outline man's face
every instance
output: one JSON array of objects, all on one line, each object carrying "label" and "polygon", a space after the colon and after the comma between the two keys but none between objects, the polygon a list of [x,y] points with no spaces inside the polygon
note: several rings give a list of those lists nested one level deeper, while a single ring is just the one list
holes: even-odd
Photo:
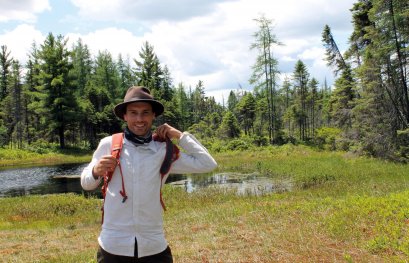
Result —
[{"label": "man's face", "polygon": [[135,134],[139,136],[145,136],[151,129],[153,121],[155,118],[155,114],[150,103],[144,102],[135,102],[127,105],[126,113],[124,115],[124,119],[127,123],[130,130]]}]

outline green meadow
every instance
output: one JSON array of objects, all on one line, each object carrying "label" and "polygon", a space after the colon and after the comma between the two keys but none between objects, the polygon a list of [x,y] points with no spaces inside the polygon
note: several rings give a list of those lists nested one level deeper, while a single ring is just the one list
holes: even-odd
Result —
[{"label": "green meadow", "polygon": [[[166,235],[172,250],[175,262],[407,262],[409,255],[409,165],[393,163],[376,159],[355,156],[349,153],[321,151],[306,147],[285,145],[280,147],[268,147],[247,151],[218,153],[214,155],[219,164],[216,172],[253,172],[273,178],[277,182],[291,182],[291,190],[257,195],[237,195],[234,190],[211,188],[187,194],[183,189],[167,185],[163,188],[167,210],[164,214]],[[100,199],[71,194],[32,196],[0,199],[0,258],[5,262],[96,262],[97,238],[100,227]]]},{"label": "green meadow", "polygon": [[72,149],[61,150],[56,147],[53,149],[39,149],[35,150],[9,149],[4,149],[0,148],[0,167],[18,166],[35,165],[57,164],[70,163],[76,163],[87,162],[91,159],[90,153],[84,150]]}]

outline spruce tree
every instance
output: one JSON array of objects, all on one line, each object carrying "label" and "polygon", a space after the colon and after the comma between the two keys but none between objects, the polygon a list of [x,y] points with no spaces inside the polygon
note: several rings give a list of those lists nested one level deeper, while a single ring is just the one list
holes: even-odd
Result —
[{"label": "spruce tree", "polygon": [[59,35],[56,37],[50,32],[39,50],[40,80],[44,90],[45,98],[44,105],[49,111],[46,116],[51,139],[53,139],[56,134],[61,149],[65,148],[65,132],[67,131],[67,127],[72,123],[77,107],[72,85],[72,83],[69,77],[69,72],[72,67],[72,64],[70,60],[70,53],[66,47],[67,41],[63,36]]},{"label": "spruce tree", "polygon": [[154,47],[147,42],[144,42],[140,52],[139,53],[139,59],[134,59],[136,66],[134,72],[137,78],[137,84],[143,86],[147,87],[151,92],[154,97],[159,100],[163,100],[165,92],[162,88],[163,77],[163,72],[161,67],[160,62],[156,55],[154,51]]},{"label": "spruce tree", "polygon": [[259,30],[254,34],[255,42],[251,45],[251,49],[255,49],[259,52],[255,63],[252,67],[253,71],[249,81],[250,83],[255,85],[255,90],[259,89],[263,95],[267,98],[268,122],[268,131],[270,143],[273,143],[277,135],[276,131],[280,129],[277,112],[276,111],[276,98],[278,67],[278,61],[274,56],[272,50],[273,46],[281,44],[275,35],[272,31],[272,21],[268,19],[263,15],[261,17],[255,20],[259,26]]}]

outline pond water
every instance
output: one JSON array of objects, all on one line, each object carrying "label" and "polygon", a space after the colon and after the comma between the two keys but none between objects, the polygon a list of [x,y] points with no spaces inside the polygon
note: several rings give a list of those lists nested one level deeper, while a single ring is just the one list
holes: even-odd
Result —
[{"label": "pond water", "polygon": [[[49,194],[74,192],[72,193],[96,194],[83,191],[81,187],[79,177],[83,169],[88,164],[66,164],[51,166],[31,167],[0,169],[0,197],[6,197],[36,194]],[[234,189],[239,194],[248,194],[257,195],[272,192],[279,192],[291,190],[291,182],[280,181],[254,173],[250,174],[230,173],[216,173],[214,174],[176,175],[170,175],[166,183],[178,187],[182,187],[188,192],[193,192],[208,187],[220,187],[228,189]]]}]

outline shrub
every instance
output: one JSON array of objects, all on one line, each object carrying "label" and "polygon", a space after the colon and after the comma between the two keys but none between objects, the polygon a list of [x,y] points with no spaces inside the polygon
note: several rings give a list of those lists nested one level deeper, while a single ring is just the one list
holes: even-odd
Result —
[{"label": "shrub", "polygon": [[32,143],[28,146],[25,148],[30,151],[41,154],[45,154],[53,152],[55,152],[57,148],[58,149],[59,145],[50,143],[43,139],[38,139],[38,140]]},{"label": "shrub", "polygon": [[402,157],[407,160],[409,159],[409,129],[404,129],[406,130],[401,130],[397,131],[397,135],[398,147],[399,147],[398,151],[398,155],[401,157]]},{"label": "shrub", "polygon": [[0,147],[2,147],[6,145],[7,143],[7,129],[3,124],[1,120],[0,125]]},{"label": "shrub", "polygon": [[249,143],[245,141],[242,139],[235,139],[231,141],[227,144],[227,149],[230,150],[236,151],[236,150],[240,151],[249,149],[250,147]]},{"label": "shrub", "polygon": [[268,144],[268,138],[264,136],[262,136],[254,135],[253,137],[252,135],[252,140],[253,144],[260,147],[261,146],[267,146]]},{"label": "shrub", "polygon": [[342,131],[340,129],[331,127],[324,127],[317,129],[316,142],[319,148],[323,149],[336,150],[337,148],[337,140],[339,140]]}]

